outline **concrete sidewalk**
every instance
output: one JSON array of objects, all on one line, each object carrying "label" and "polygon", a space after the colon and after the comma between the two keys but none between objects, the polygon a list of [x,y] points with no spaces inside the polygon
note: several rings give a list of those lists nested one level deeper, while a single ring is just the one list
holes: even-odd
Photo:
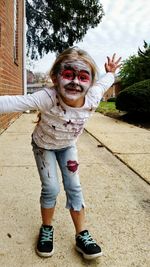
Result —
[{"label": "concrete sidewalk", "polygon": [[[0,266],[5,267],[62,267],[78,267],[82,266],[103,267],[150,267],[150,238],[149,234],[150,224],[149,209],[150,211],[150,189],[148,184],[150,172],[148,159],[150,143],[150,132],[103,116],[96,113],[86,126],[86,130],[91,133],[84,132],[80,138],[78,144],[80,167],[80,173],[81,181],[86,202],[87,226],[93,236],[101,245],[104,252],[103,256],[94,261],[89,262],[83,259],[74,249],[74,230],[68,210],[65,209],[65,194],[63,190],[60,177],[61,192],[58,197],[56,212],[53,223],[55,231],[55,236],[54,240],[55,248],[55,253],[52,258],[44,259],[37,256],[35,252],[35,246],[39,229],[41,223],[39,203],[40,187],[40,181],[35,164],[30,144],[32,131],[34,127],[35,114],[24,114],[9,127],[0,137],[0,208],[1,212],[0,223]],[[135,169],[134,173],[126,164]],[[126,163],[121,162],[117,157]]]},{"label": "concrete sidewalk", "polygon": [[96,138],[101,143],[106,147],[116,156],[126,164],[133,170],[142,178],[150,184],[150,131],[135,126],[103,115],[99,113],[95,113],[91,120],[90,119],[85,129]]}]

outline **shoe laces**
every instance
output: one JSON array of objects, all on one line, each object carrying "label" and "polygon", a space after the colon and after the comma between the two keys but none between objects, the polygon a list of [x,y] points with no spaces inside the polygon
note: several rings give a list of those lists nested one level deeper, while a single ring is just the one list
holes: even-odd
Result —
[{"label": "shoe laces", "polygon": [[49,228],[43,228],[42,226],[42,234],[40,242],[43,242],[52,241],[53,237],[53,229],[50,230]]},{"label": "shoe laces", "polygon": [[83,237],[81,234],[79,237],[84,243],[86,247],[87,246],[91,244],[96,244],[95,240],[93,240],[93,239],[89,233],[84,233]]}]

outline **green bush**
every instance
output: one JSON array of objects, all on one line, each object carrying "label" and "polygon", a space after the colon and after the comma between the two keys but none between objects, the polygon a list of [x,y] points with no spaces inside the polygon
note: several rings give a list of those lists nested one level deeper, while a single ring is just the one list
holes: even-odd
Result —
[{"label": "green bush", "polygon": [[119,93],[116,99],[116,108],[119,110],[130,112],[144,112],[149,113],[150,111],[150,79],[148,79],[134,84],[126,88]]},{"label": "green bush", "polygon": [[107,102],[115,102],[116,101],[116,97],[112,97],[108,99]]}]

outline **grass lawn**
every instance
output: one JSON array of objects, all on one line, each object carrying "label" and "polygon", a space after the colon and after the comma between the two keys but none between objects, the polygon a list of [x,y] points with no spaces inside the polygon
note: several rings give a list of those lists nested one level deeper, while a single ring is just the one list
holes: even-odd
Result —
[{"label": "grass lawn", "polygon": [[115,102],[100,102],[100,103],[97,109],[96,108],[96,112],[99,112],[107,116],[120,120],[124,121],[130,124],[132,124],[136,126],[144,128],[148,130],[150,130],[150,116],[148,113],[146,117],[146,114],[133,113],[129,113],[117,110],[115,104]]},{"label": "grass lawn", "polygon": [[115,115],[116,115],[120,113],[119,110],[116,109],[115,102],[100,102],[100,103],[97,109],[96,108],[96,112],[98,112],[102,113],[106,115],[109,115],[111,113]]}]

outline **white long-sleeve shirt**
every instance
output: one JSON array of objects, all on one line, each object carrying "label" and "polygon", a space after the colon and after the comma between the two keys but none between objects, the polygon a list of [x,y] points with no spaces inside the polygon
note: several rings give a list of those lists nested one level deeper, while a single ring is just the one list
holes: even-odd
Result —
[{"label": "white long-sleeve shirt", "polygon": [[28,110],[39,110],[41,113],[41,120],[36,126],[33,133],[33,139],[36,144],[40,147],[47,149],[58,149],[66,147],[71,145],[76,142],[77,138],[82,132],[84,128],[85,123],[98,106],[101,99],[106,90],[113,84],[114,80],[114,75],[111,73],[107,73],[100,81],[96,86],[91,87],[85,97],[85,102],[83,106],[79,108],[76,108],[68,106],[64,103],[57,93],[57,91],[53,87],[49,89],[46,88],[31,95],[4,96],[0,96],[0,113],[18,112],[22,112]]}]

